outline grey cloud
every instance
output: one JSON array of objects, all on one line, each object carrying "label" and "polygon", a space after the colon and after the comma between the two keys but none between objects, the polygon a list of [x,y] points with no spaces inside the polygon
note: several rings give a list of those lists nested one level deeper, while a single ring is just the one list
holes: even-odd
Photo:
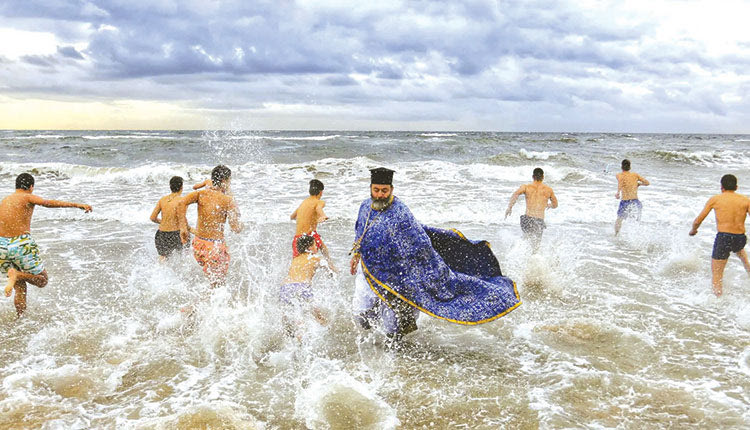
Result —
[{"label": "grey cloud", "polygon": [[41,67],[50,68],[56,65],[57,63],[53,56],[32,55],[20,56],[20,60],[25,63]]},{"label": "grey cloud", "polygon": [[79,52],[72,46],[57,46],[57,52],[64,57],[80,60],[84,59],[83,55]]},{"label": "grey cloud", "polygon": [[354,86],[359,85],[357,81],[348,76],[337,75],[335,76],[329,76],[323,79],[323,84],[331,86]]}]

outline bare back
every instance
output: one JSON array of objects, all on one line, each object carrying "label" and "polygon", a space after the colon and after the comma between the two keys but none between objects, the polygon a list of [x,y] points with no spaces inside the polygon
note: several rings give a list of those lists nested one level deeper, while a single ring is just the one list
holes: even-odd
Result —
[{"label": "bare back", "polygon": [[556,207],[556,201],[552,188],[540,182],[533,182],[523,186],[522,194],[525,194],[526,208],[526,215],[532,217],[544,219],[545,210],[552,199],[553,207]]},{"label": "bare back", "polygon": [[231,216],[230,223],[234,223],[239,217],[239,213],[233,198],[213,189],[199,191],[192,193],[184,198],[190,203],[192,199],[197,199],[198,207],[198,216],[196,234],[200,237],[207,239],[224,239],[224,226],[227,221],[227,218]]},{"label": "bare back", "polygon": [[325,216],[323,212],[323,208],[326,203],[315,196],[310,196],[303,201],[292,216],[296,221],[296,231],[295,235],[308,234],[317,230],[318,223],[321,218]]},{"label": "bare back", "polygon": [[179,230],[179,211],[178,207],[182,196],[175,194],[171,194],[161,198],[159,202],[159,206],[162,216],[159,226],[159,230],[164,231],[175,231]]},{"label": "bare back", "polygon": [[316,270],[320,265],[321,260],[319,257],[313,256],[308,253],[303,253],[293,259],[288,275],[285,282],[290,283],[307,283],[311,282]]},{"label": "bare back", "polygon": [[631,200],[638,199],[637,191],[640,185],[648,185],[649,183],[647,180],[636,173],[628,171],[624,171],[616,175],[618,180],[618,190],[621,194],[621,200]]},{"label": "bare back", "polygon": [[706,206],[707,210],[714,209],[718,232],[737,234],[741,234],[745,233],[745,222],[747,214],[750,213],[750,200],[744,195],[729,191],[725,191],[718,195],[711,197]]},{"label": "bare back", "polygon": [[15,237],[30,232],[30,226],[31,220],[34,210],[34,205],[31,201],[33,195],[27,192],[18,191],[0,200],[0,236],[5,237]]}]

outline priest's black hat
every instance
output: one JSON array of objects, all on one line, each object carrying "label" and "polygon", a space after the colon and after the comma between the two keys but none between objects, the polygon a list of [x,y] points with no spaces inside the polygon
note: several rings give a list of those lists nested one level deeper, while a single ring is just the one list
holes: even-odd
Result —
[{"label": "priest's black hat", "polygon": [[394,171],[390,169],[379,167],[380,168],[371,169],[371,184],[392,185],[392,182]]}]

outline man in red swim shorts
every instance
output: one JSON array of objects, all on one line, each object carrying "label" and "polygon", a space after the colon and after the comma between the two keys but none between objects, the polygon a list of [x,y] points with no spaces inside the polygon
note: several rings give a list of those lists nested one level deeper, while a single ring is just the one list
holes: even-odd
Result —
[{"label": "man in red swim shorts", "polygon": [[297,251],[297,240],[304,235],[308,235],[313,237],[318,248],[325,258],[330,269],[336,271],[333,265],[328,250],[317,231],[317,224],[328,219],[324,211],[325,203],[322,199],[324,185],[320,180],[314,179],[309,182],[309,192],[310,196],[303,201],[295,211],[291,214],[290,219],[296,220],[296,232],[292,243],[293,257],[300,255]]},{"label": "man in red swim shorts", "polygon": [[180,233],[184,240],[188,240],[188,226],[186,216],[187,205],[197,203],[198,207],[197,227],[193,244],[194,257],[208,277],[212,289],[224,283],[230,262],[230,256],[224,240],[224,225],[228,220],[231,231],[238,233],[242,231],[243,227],[240,221],[240,212],[233,198],[226,193],[230,186],[231,170],[225,166],[219,165],[214,168],[211,176],[212,186],[208,189],[192,192],[182,199],[179,206],[180,222]]}]

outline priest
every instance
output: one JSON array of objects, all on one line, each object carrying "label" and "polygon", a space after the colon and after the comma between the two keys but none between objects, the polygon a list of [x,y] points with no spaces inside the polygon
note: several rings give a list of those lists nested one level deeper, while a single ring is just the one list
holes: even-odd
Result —
[{"label": "priest", "polygon": [[470,241],[457,230],[445,230],[424,226],[417,221],[404,203],[393,195],[393,170],[382,168],[371,169],[371,197],[361,204],[355,227],[355,238],[350,265],[351,275],[356,275],[354,304],[356,320],[364,328],[370,328],[372,323],[379,322],[388,336],[397,339],[417,329],[416,319],[420,313],[459,324],[475,325],[492,321],[508,313],[521,304],[515,282],[502,275],[498,262],[486,241]]}]

